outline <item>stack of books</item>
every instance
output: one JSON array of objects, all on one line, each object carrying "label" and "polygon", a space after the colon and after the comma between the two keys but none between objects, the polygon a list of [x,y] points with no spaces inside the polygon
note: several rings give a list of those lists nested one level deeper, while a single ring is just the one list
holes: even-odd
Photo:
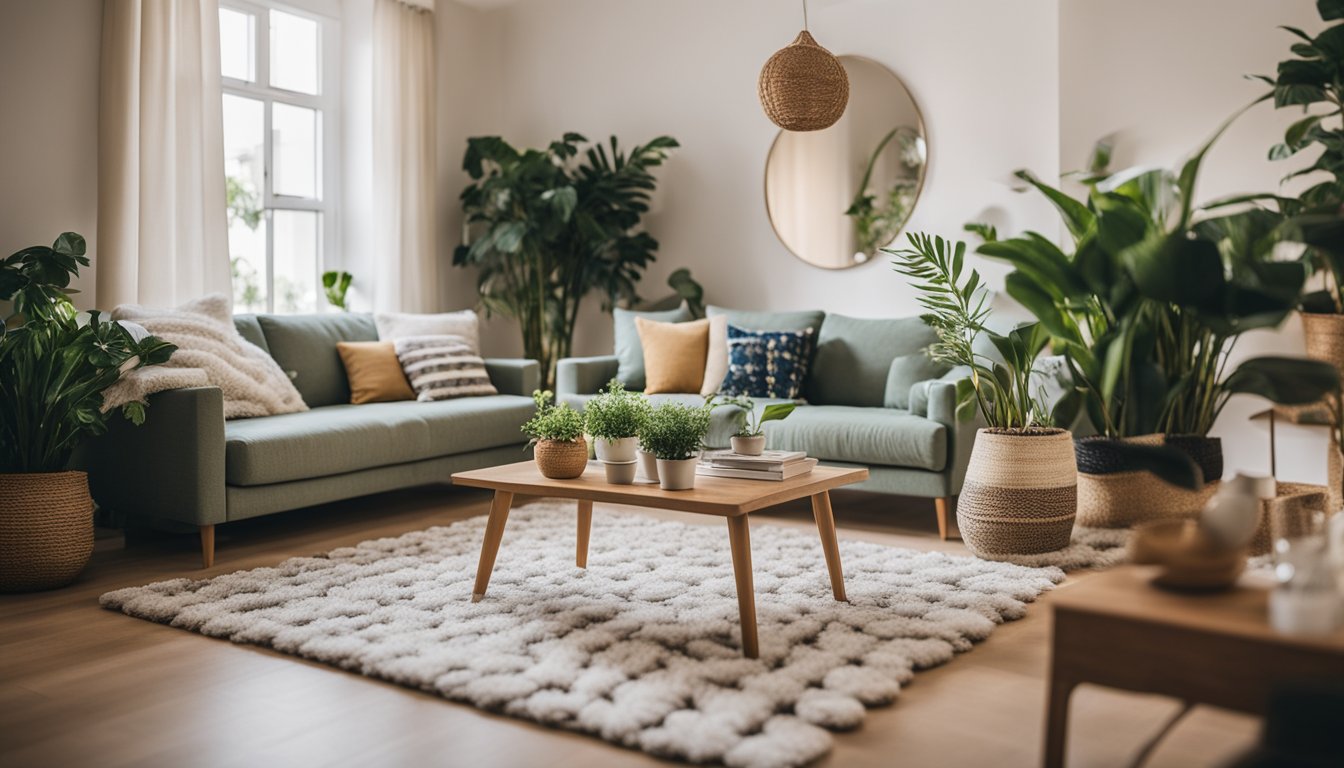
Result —
[{"label": "stack of books", "polygon": [[705,451],[697,468],[697,474],[707,476],[779,481],[811,472],[818,463],[816,458],[808,458],[804,452],[768,450],[759,455],[743,455],[727,450]]}]

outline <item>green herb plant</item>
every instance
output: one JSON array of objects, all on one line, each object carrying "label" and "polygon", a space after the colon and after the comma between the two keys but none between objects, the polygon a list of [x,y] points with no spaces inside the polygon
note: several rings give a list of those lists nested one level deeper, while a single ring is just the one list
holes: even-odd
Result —
[{"label": "green herb plant", "polygon": [[585,424],[584,414],[571,408],[566,403],[554,404],[554,393],[549,390],[536,390],[533,394],[533,399],[537,409],[533,417],[521,426],[521,430],[531,438],[529,445],[541,441],[574,442],[579,440],[584,436]]},{"label": "green herb plant", "polygon": [[752,398],[745,396],[728,396],[711,395],[705,400],[711,409],[723,406],[736,406],[739,410],[734,416],[737,426],[735,437],[755,437],[763,434],[763,424],[770,421],[782,420],[788,417],[797,407],[793,402],[768,404],[758,415],[755,410],[755,404]]},{"label": "green herb plant", "polygon": [[347,300],[347,294],[353,282],[353,275],[347,271],[341,270],[331,270],[323,273],[321,279],[325,298],[330,305],[345,311],[349,311]]},{"label": "green herb plant", "polygon": [[695,458],[701,450],[710,425],[710,409],[708,405],[694,406],[668,401],[652,409],[639,435],[641,448],[658,459],[671,460],[683,460]]},{"label": "green herb plant", "polygon": [[587,403],[584,413],[586,418],[588,433],[595,437],[613,441],[624,438],[636,437],[648,417],[650,406],[643,394],[625,390],[621,382],[613,378],[605,390]]}]

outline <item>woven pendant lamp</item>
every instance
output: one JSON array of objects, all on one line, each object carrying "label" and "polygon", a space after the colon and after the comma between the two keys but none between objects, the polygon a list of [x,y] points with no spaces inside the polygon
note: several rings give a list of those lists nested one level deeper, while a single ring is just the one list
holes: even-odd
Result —
[{"label": "woven pendant lamp", "polygon": [[848,77],[841,62],[814,39],[806,29],[806,4],[804,0],[804,29],[792,43],[773,54],[761,70],[758,85],[759,96],[767,117],[781,128],[791,131],[815,131],[829,127],[839,120],[846,108],[849,94]]}]

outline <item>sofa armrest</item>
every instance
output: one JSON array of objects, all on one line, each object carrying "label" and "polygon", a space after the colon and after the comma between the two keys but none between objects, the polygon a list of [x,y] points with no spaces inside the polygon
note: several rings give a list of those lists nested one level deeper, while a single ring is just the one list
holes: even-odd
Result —
[{"label": "sofa armrest", "polygon": [[110,418],[107,433],[89,442],[86,455],[92,496],[101,507],[134,518],[150,518],[201,526],[226,522],[225,469],[225,436],[222,391],[216,387],[198,387],[160,392],[149,396],[145,422],[139,427],[119,417]]},{"label": "sofa armrest", "polygon": [[515,359],[491,358],[484,361],[487,372],[492,383],[501,394],[529,396],[540,387],[540,367],[537,361],[529,359]]},{"label": "sofa armrest", "polygon": [[564,395],[580,395],[595,394],[616,375],[618,368],[618,358],[614,355],[562,359],[557,363],[556,380],[557,399]]},{"label": "sofa armrest", "polygon": [[948,460],[945,470],[947,474],[949,495],[958,496],[963,485],[977,431],[984,424],[978,410],[975,417],[969,420],[959,421],[957,415],[956,380],[936,380],[928,383],[927,418],[945,425],[948,437]]}]

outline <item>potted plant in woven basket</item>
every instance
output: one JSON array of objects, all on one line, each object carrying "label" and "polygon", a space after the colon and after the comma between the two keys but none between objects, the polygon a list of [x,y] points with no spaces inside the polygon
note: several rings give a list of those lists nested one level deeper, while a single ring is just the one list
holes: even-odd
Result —
[{"label": "potted plant in woven basket", "polygon": [[[0,591],[11,592],[56,588],[72,582],[87,565],[93,546],[93,505],[85,472],[70,469],[72,452],[83,439],[105,432],[108,415],[102,411],[102,392],[129,370],[166,361],[177,348],[150,335],[138,339],[121,324],[104,322],[95,311],[83,323],[66,296],[67,286],[80,267],[89,265],[82,236],[64,232],[51,247],[33,246],[17,252],[0,262],[0,300],[12,301],[13,312],[0,327]],[[144,420],[144,405],[134,402],[122,407],[123,416],[138,424]]]},{"label": "potted plant in woven basket", "polygon": [[791,402],[769,404],[757,414],[754,400],[746,396],[735,396],[729,397],[710,395],[705,399],[711,409],[721,406],[734,406],[740,410],[734,415],[737,426],[735,433],[729,438],[732,452],[743,455],[758,456],[765,450],[766,442],[763,425],[768,422],[786,419],[796,408],[796,404]]},{"label": "potted plant in woven basket", "polygon": [[[987,292],[975,270],[963,279],[966,244],[917,233],[907,234],[910,248],[884,251],[894,257],[897,271],[917,281],[920,303],[929,312],[923,317],[938,336],[929,351],[933,359],[969,369],[969,377],[957,382],[958,417],[969,419],[978,411],[987,426],[978,430],[957,510],[958,527],[968,548],[979,557],[989,558],[1054,551],[1069,545],[1076,511],[1076,472],[1071,432],[1052,426],[1052,417],[1032,390],[1033,366],[1050,336],[1039,324],[1022,325],[1003,336],[987,329]],[[973,343],[981,336],[988,338],[1003,359],[996,361],[976,352]]]},{"label": "potted plant in woven basket", "polygon": [[685,490],[693,488],[702,444],[710,424],[710,410],[708,406],[692,406],[668,401],[652,409],[639,434],[641,448],[655,457],[660,487],[665,490]]},{"label": "potted plant in woven basket", "polygon": [[585,420],[584,415],[565,404],[554,405],[554,392],[538,390],[533,392],[533,399],[537,407],[536,414],[522,426],[521,430],[531,438],[530,445],[534,446],[534,454],[536,465],[543,476],[552,479],[571,479],[582,475],[587,465],[588,454],[586,440],[584,436]]},{"label": "potted plant in woven basket", "polygon": [[1009,261],[1017,269],[1006,278],[1007,292],[1033,313],[1066,359],[1077,387],[1061,405],[1074,412],[1083,407],[1100,436],[1078,441],[1079,524],[1091,527],[1125,527],[1151,519],[1193,516],[1203,507],[1222,474],[1222,444],[1209,434],[1226,402],[1235,394],[1255,394],[1280,404],[1299,405],[1315,402],[1335,388],[1339,373],[1331,366],[1303,358],[1260,356],[1229,366],[1226,356],[1241,334],[1253,329],[1277,327],[1297,306],[1306,275],[1303,264],[1272,259],[1274,245],[1291,236],[1279,215],[1260,208],[1227,208],[1248,198],[1221,200],[1196,208],[1192,194],[1203,158],[1229,121],[1175,172],[1164,169],[1110,173],[1100,151],[1085,182],[1090,188],[1086,201],[1076,200],[1021,170],[1016,175],[1043,194],[1059,210],[1073,239],[1071,255],[1037,232],[999,241],[991,229],[978,252]]}]

